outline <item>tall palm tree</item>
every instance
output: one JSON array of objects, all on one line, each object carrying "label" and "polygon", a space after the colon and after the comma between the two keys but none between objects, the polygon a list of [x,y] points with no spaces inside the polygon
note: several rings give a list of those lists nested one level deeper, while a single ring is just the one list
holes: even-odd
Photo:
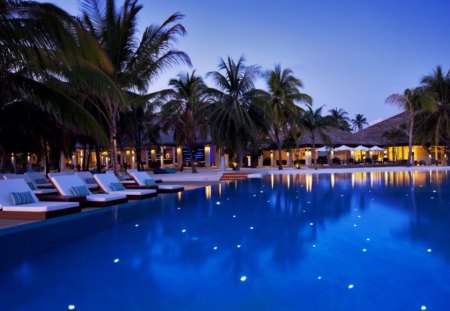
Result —
[{"label": "tall palm tree", "polygon": [[404,111],[408,113],[409,117],[408,134],[408,153],[407,166],[414,164],[414,160],[412,154],[413,135],[414,127],[414,120],[417,114],[431,109],[432,99],[428,93],[424,92],[423,88],[416,88],[412,89],[406,89],[403,94],[392,94],[386,99],[386,103],[393,104],[400,106]]},{"label": "tall palm tree", "polygon": [[207,77],[212,79],[217,88],[208,90],[215,99],[215,105],[210,119],[211,125],[211,135],[216,144],[221,145],[221,163],[223,163],[224,146],[237,153],[238,162],[236,169],[239,170],[243,159],[243,154],[248,142],[256,136],[258,128],[254,125],[258,122],[252,115],[251,110],[258,110],[257,106],[264,101],[257,100],[266,94],[255,89],[254,83],[261,73],[259,67],[255,65],[245,65],[245,60],[242,56],[236,62],[229,57],[225,60],[221,59],[218,67],[219,71],[208,72]]},{"label": "tall palm tree", "polygon": [[444,143],[446,147],[447,159],[449,159],[450,139],[450,70],[445,73],[441,67],[437,66],[435,70],[431,74],[424,77],[421,82],[424,89],[432,98],[433,102],[433,107],[432,111],[426,111],[418,115],[420,122],[418,125],[418,131],[421,136],[431,134],[431,139],[435,146]]},{"label": "tall palm tree", "polygon": [[[104,107],[109,124],[111,152],[114,171],[118,169],[117,152],[117,120],[119,116],[119,111],[127,106],[129,101],[129,92],[145,94],[150,83],[154,81],[162,71],[180,63],[190,64],[190,60],[187,54],[174,48],[179,36],[185,36],[186,30],[179,22],[183,15],[176,13],[172,15],[160,25],[152,25],[145,28],[140,39],[137,38],[137,19],[142,7],[137,0],[126,0],[118,10],[114,0],[85,0],[81,2],[82,10],[82,25],[95,40],[106,57],[104,61],[111,65],[110,70],[104,70],[96,76],[100,77],[103,73],[104,88],[105,92],[97,94],[97,98]],[[106,93],[110,89],[116,90],[114,95]]]},{"label": "tall palm tree", "polygon": [[195,75],[195,70],[191,74],[187,73],[178,75],[178,79],[170,79],[169,84],[173,89],[168,93],[169,101],[164,104],[161,111],[163,121],[165,129],[172,128],[174,131],[174,136],[175,140],[178,144],[185,145],[189,148],[190,154],[192,173],[197,173],[194,158],[194,151],[198,144],[205,141],[207,137],[208,125],[208,117],[210,113],[210,103],[206,95],[206,86],[201,77]]},{"label": "tall palm tree", "polygon": [[350,124],[349,125],[350,120],[348,116],[348,114],[344,109],[335,107],[329,110],[330,115],[326,116],[327,120],[328,119],[329,124],[344,131],[350,132],[351,131]]},{"label": "tall palm tree", "polygon": [[314,160],[314,166],[316,170],[317,168],[316,150],[315,143],[316,139],[316,135],[319,135],[325,141],[329,140],[329,138],[325,131],[328,126],[331,126],[326,118],[322,116],[323,105],[315,110],[308,106],[306,111],[305,111],[300,119],[300,126],[304,128],[309,135],[311,140],[312,148],[312,153]]},{"label": "tall palm tree", "polygon": [[287,138],[289,129],[291,128],[295,119],[300,117],[303,109],[296,105],[298,103],[305,103],[308,105],[312,105],[312,98],[308,95],[300,92],[300,89],[304,87],[302,81],[294,76],[292,70],[286,68],[282,70],[280,65],[276,65],[274,69],[266,73],[267,84],[270,96],[270,116],[272,131],[278,150],[278,169],[282,171],[282,144],[281,135]]},{"label": "tall palm tree", "polygon": [[364,126],[369,124],[366,118],[363,114],[356,114],[354,119],[351,120],[351,122],[353,126],[353,130],[355,131],[359,131],[363,129],[364,127]]}]

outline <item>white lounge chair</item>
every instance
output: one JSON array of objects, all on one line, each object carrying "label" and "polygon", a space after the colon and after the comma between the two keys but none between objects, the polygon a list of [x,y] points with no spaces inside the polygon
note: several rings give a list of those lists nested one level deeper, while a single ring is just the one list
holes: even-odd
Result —
[{"label": "white lounge chair", "polygon": [[56,189],[52,188],[38,188],[38,187],[34,181],[28,175],[22,174],[5,174],[4,177],[5,180],[17,179],[21,179],[25,180],[28,185],[35,195],[39,197],[44,196],[57,194],[58,193]]},{"label": "white lounge chair", "polygon": [[[80,212],[79,202],[40,202],[27,184],[24,179],[11,179],[9,180],[0,180],[0,218],[23,219],[45,219],[57,216]],[[20,199],[16,201],[13,200],[13,196]]]},{"label": "white lounge chair", "polygon": [[171,184],[173,185],[165,184],[157,184],[153,178],[146,172],[142,171],[134,171],[129,170],[128,172],[130,175],[136,182],[138,186],[147,189],[156,189],[161,193],[170,193],[184,191],[184,187],[181,185]]},{"label": "white lounge chair", "polygon": [[82,171],[78,172],[75,172],[75,176],[76,175],[81,178],[83,182],[87,185],[90,190],[94,190],[99,188],[99,187],[95,179],[93,174],[89,171]]},{"label": "white lounge chair", "polygon": [[38,188],[53,188],[53,186],[47,178],[44,173],[38,172],[27,172],[24,174],[30,178],[30,179],[34,181]]},{"label": "white lounge chair", "polygon": [[62,198],[62,200],[71,200],[78,201],[82,204],[88,206],[97,207],[101,207],[123,203],[127,202],[127,196],[124,194],[92,194],[85,184],[81,178],[74,174],[72,175],[56,175],[50,176],[51,181],[55,186]]},{"label": "white lounge chair", "polygon": [[111,193],[126,194],[129,199],[140,199],[152,197],[157,195],[157,191],[152,189],[126,189],[115,175],[111,173],[106,173],[104,174],[95,174],[94,177],[98,184],[101,189],[106,193]]},{"label": "white lounge chair", "polygon": [[[132,177],[131,173],[139,172],[138,169],[127,169],[127,173]],[[147,172],[146,172],[150,177],[151,178],[157,183],[161,183],[163,182],[162,179],[157,179],[153,177]]]},{"label": "white lounge chair", "polygon": [[[51,177],[60,176],[66,175],[64,176],[70,175],[75,176],[75,174],[72,170],[71,172],[65,172],[49,173],[48,176],[53,185],[54,183]],[[93,190],[98,188],[98,186],[94,179],[93,178],[93,174],[92,176],[91,174],[93,181],[93,183],[88,183],[90,184],[85,183],[89,190]]]}]

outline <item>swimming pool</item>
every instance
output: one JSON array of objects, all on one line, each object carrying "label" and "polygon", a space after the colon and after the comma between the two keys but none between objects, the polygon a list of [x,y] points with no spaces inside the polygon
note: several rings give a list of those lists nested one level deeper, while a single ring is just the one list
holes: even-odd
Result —
[{"label": "swimming pool", "polygon": [[426,172],[371,173],[305,175],[272,175],[259,179],[214,186],[115,207],[30,225],[24,227],[4,230],[0,234],[0,310],[316,310],[450,310],[450,177],[447,171]]}]

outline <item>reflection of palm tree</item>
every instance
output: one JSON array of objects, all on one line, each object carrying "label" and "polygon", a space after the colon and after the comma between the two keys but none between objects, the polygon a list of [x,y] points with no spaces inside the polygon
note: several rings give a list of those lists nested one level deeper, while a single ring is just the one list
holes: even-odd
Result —
[{"label": "reflection of palm tree", "polygon": [[386,100],[387,103],[395,104],[402,107],[401,108],[409,114],[408,142],[409,149],[408,150],[408,157],[407,164],[408,166],[412,165],[414,160],[412,156],[413,133],[414,127],[414,121],[416,114],[420,113],[424,111],[431,108],[431,97],[421,88],[416,88],[414,89],[406,89],[403,94],[394,94],[389,96]]},{"label": "reflection of palm tree", "polygon": [[295,119],[299,117],[302,111],[302,109],[296,105],[296,102],[304,102],[309,105],[312,104],[312,99],[309,95],[301,93],[299,89],[303,87],[302,81],[292,75],[292,70],[288,69],[282,70],[280,65],[276,65],[275,69],[266,73],[268,87],[270,95],[270,117],[272,125],[272,129],[278,149],[278,157],[279,161],[278,166],[279,170],[282,170],[281,140],[280,135],[284,133],[284,137],[288,137],[288,131]]},{"label": "reflection of palm tree", "polygon": [[161,114],[166,128],[173,128],[175,141],[179,144],[183,144],[189,147],[191,163],[192,173],[197,173],[193,156],[193,152],[198,144],[206,139],[207,131],[207,125],[209,110],[209,105],[205,93],[206,87],[201,78],[195,75],[195,70],[192,74],[178,75],[178,79],[172,79],[168,84],[174,88],[169,94],[170,100],[162,106]]},{"label": "reflection of palm tree", "polygon": [[368,125],[367,119],[361,114],[356,114],[354,119],[351,120],[352,126],[353,124],[353,129],[354,131],[358,130],[359,131],[363,129],[364,125]]},{"label": "reflection of palm tree", "polygon": [[[227,60],[221,59],[219,66],[219,71],[209,72],[206,74],[215,82],[217,89],[209,89],[216,100],[211,117],[211,129],[212,139],[219,145],[228,147],[234,152],[236,152],[238,157],[237,170],[239,170],[243,159],[243,154],[247,144],[257,133],[257,128],[255,125],[258,121],[254,120],[250,112],[255,105],[255,99],[258,93],[254,88],[254,83],[260,74],[260,68],[254,65],[247,66],[243,57],[239,58],[237,62],[228,57]],[[225,153],[221,152],[222,156]]]}]

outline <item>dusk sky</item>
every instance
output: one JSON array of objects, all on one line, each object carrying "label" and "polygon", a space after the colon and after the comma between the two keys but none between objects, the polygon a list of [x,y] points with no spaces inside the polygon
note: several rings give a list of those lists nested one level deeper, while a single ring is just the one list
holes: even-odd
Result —
[{"label": "dusk sky", "polygon": [[[399,108],[385,104],[385,98],[394,93],[402,93],[404,89],[418,86],[422,77],[441,65],[446,72],[450,66],[450,0],[379,0],[375,1],[349,0],[309,0],[262,0],[258,1],[240,0],[217,1],[197,0],[184,1],[178,0],[139,1],[144,7],[139,16],[139,24],[141,28],[154,23],[160,23],[172,13],[180,12],[186,15],[182,23],[187,29],[187,37],[181,38],[178,48],[188,53],[193,63],[193,69],[178,67],[166,73],[152,85],[150,91],[166,88],[168,80],[179,73],[194,69],[203,77],[207,72],[217,70],[218,59],[230,56],[236,60],[243,54],[249,64],[258,64],[265,70],[272,69],[276,63],[293,70],[295,75],[304,82],[303,91],[313,97],[315,108],[325,105],[324,112],[336,107],[345,109],[351,118],[361,112],[371,124],[400,112]],[[79,13],[78,2],[74,0],[49,0],[74,15]],[[261,80],[256,86],[264,88],[266,84]]]}]

